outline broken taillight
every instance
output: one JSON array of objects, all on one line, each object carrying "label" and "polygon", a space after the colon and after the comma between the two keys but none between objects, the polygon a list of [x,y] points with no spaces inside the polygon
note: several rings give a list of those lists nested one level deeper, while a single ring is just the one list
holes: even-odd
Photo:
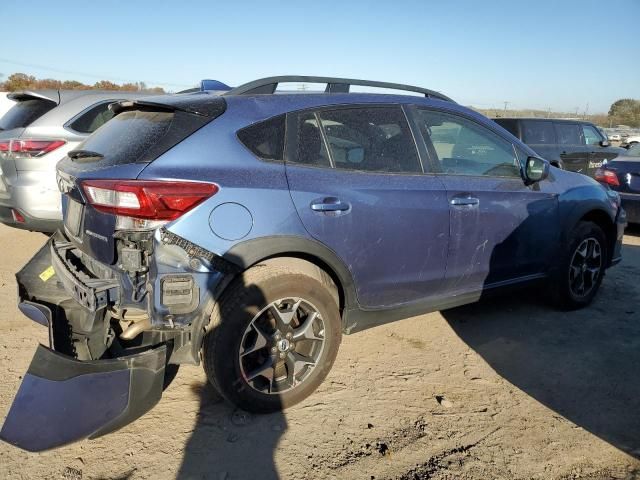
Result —
[{"label": "broken taillight", "polygon": [[179,217],[216,193],[219,189],[216,184],[200,182],[169,181],[125,180],[89,180],[81,182],[88,201],[96,210],[114,215],[149,220],[171,221]]}]

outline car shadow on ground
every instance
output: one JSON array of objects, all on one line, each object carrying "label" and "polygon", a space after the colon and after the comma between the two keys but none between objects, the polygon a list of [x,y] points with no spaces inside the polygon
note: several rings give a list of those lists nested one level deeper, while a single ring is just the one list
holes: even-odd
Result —
[{"label": "car shadow on ground", "polygon": [[[288,426],[282,411],[270,414],[255,415],[236,408],[224,400],[210,383],[197,383],[191,385],[192,392],[199,397],[199,405],[194,428],[185,446],[183,459],[176,478],[180,480],[244,478],[251,479],[275,479],[279,477],[274,461],[275,452],[281,436]],[[238,276],[233,282],[243,281],[243,285],[234,285],[245,293],[240,304],[236,304],[236,298],[222,296],[217,303],[221,314],[220,323],[214,329],[228,322],[238,323],[238,318],[225,317],[224,312],[241,309],[249,319],[259,310],[266,301],[262,291],[256,284],[247,284],[243,276]],[[246,384],[240,380],[240,372],[236,370],[234,388],[248,388]],[[241,348],[239,344],[229,350],[234,354]],[[230,357],[229,368],[235,370]]]},{"label": "car shadow on ground", "polygon": [[637,378],[640,371],[640,287],[637,283],[640,276],[640,246],[624,245],[623,262],[608,273],[600,291],[593,304],[586,309],[570,312],[558,312],[539,299],[546,294],[537,289],[522,290],[509,296],[485,299],[479,303],[441,312],[456,334],[475,351],[503,378],[563,417],[629,454],[640,459],[640,383]]}]

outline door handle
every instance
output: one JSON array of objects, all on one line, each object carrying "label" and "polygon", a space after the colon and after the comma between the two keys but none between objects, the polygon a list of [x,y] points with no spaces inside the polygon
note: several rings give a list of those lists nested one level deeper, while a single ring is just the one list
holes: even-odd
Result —
[{"label": "door handle", "polygon": [[332,197],[328,197],[322,199],[314,200],[310,206],[313,211],[322,212],[331,212],[346,211],[350,209],[350,204],[341,202],[338,198]]},{"label": "door handle", "polygon": [[468,197],[456,197],[451,199],[450,204],[453,206],[472,206],[479,205],[480,202],[478,198]]}]

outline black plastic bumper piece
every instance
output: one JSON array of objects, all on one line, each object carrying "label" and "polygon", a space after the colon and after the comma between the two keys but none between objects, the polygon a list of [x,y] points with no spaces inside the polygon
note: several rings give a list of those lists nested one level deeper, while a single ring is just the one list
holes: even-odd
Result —
[{"label": "black plastic bumper piece", "polygon": [[75,248],[73,244],[69,242],[58,232],[49,240],[51,264],[56,275],[66,291],[80,304],[92,312],[105,307],[110,302],[117,302],[119,293],[119,282],[115,279],[108,279],[92,278],[80,269],[74,268],[72,264],[66,260],[68,251]]},{"label": "black plastic bumper piece", "polygon": [[130,423],[151,409],[161,398],[165,373],[166,349],[164,345],[137,355],[115,359],[92,361],[79,361],[39,345],[0,432],[1,439],[24,450],[38,452],[58,447],[87,438],[96,438],[116,430]]}]

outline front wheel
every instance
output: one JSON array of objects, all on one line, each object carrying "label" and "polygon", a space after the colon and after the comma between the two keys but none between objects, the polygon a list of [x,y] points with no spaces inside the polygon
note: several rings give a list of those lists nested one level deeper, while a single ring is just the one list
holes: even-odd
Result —
[{"label": "front wheel", "polygon": [[204,369],[210,382],[230,402],[245,410],[258,413],[277,411],[297,403],[311,394],[326,377],[335,359],[341,338],[341,321],[337,300],[337,291],[329,276],[317,267],[301,260],[292,259],[290,261],[266,263],[251,268],[225,290],[212,316],[212,330],[204,337],[203,348]]},{"label": "front wheel", "polygon": [[552,295],[556,303],[560,308],[569,310],[581,308],[589,305],[595,296],[603,279],[607,256],[606,238],[602,229],[596,224],[592,222],[582,221],[575,227],[568,240],[568,244],[560,259],[560,264],[555,275],[555,280],[552,284]]}]

